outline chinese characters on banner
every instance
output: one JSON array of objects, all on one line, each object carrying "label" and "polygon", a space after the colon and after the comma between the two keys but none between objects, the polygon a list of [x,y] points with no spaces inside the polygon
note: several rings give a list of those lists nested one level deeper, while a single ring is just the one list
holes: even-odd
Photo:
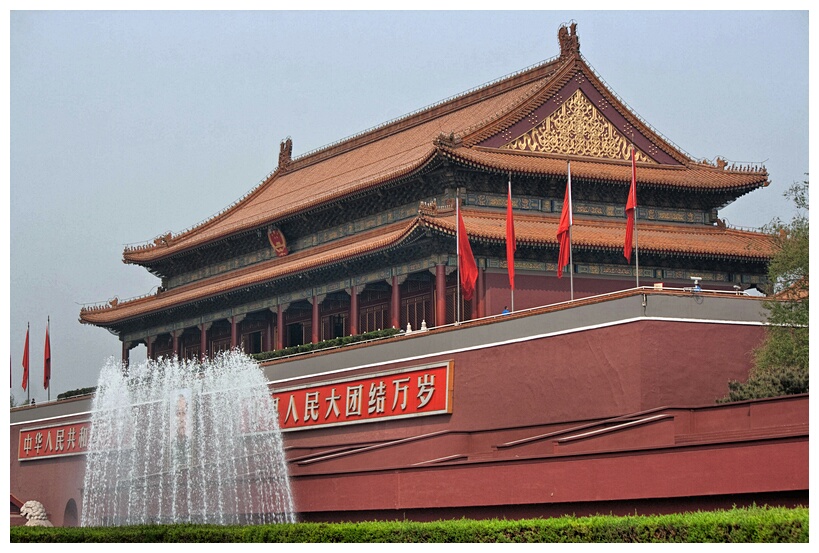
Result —
[{"label": "chinese characters on banner", "polygon": [[452,412],[452,361],[443,363],[388,372],[355,379],[333,381],[325,384],[281,390],[273,394],[281,430],[286,431],[330,425],[361,423],[401,417],[433,415]]},{"label": "chinese characters on banner", "polygon": [[86,453],[88,445],[89,434],[91,425],[90,421],[42,428],[20,430],[18,457],[20,461]]},{"label": "chinese characters on banner", "polygon": [[[296,387],[276,391],[273,396],[278,413],[279,425],[282,432],[322,426],[371,422],[394,418],[452,413],[453,361],[441,363],[386,372],[363,377],[338,380],[318,385]],[[91,421],[83,421],[75,423],[20,430],[18,457],[21,461],[87,453]],[[187,435],[191,421],[189,409],[174,413],[178,417],[174,437]],[[255,419],[254,413],[243,414],[242,428],[246,432],[263,430],[268,426]],[[173,410],[189,403],[189,390],[181,390],[177,395],[180,400],[172,405]]]}]

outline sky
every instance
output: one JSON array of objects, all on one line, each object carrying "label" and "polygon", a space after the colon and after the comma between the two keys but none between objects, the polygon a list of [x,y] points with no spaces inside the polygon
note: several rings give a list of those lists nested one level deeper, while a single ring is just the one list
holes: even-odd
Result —
[{"label": "sky", "polygon": [[[576,21],[582,55],[613,91],[645,121],[693,158],[766,165],[771,185],[742,197],[719,213],[732,226],[758,228],[777,217],[789,221],[794,210],[783,194],[792,183],[805,180],[809,169],[809,20],[807,11],[294,11],[26,11],[26,3],[13,0],[9,18],[9,236],[8,346],[11,362],[11,392],[18,404],[28,397],[21,387],[24,340],[30,324],[31,395],[39,404],[65,391],[94,385],[107,356],[121,356],[120,340],[106,330],[77,322],[81,307],[152,293],[160,282],[143,268],[122,263],[123,249],[171,231],[177,233],[206,220],[250,191],[276,167],[280,141],[291,136],[295,157],[558,55],[557,31],[561,24]],[[47,320],[51,322],[52,379],[50,393],[43,388],[43,351]],[[132,362],[144,359],[144,345],[131,351]]]}]

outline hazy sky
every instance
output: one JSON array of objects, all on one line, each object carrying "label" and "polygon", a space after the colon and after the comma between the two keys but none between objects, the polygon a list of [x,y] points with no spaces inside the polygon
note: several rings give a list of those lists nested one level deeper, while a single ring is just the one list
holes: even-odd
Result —
[{"label": "hazy sky", "polygon": [[[576,20],[581,53],[616,94],[650,125],[694,158],[766,165],[772,185],[741,198],[719,214],[732,225],[758,228],[777,216],[788,220],[793,213],[782,192],[808,172],[808,12],[586,11],[284,12],[12,11],[10,18],[10,126],[9,343],[13,394],[19,403],[27,397],[21,386],[23,349],[27,322],[31,325],[31,394],[40,403],[48,396],[41,383],[46,319],[51,316],[52,400],[63,391],[94,385],[105,357],[121,355],[120,341],[106,330],[78,323],[81,306],[151,293],[159,281],[143,268],[121,263],[123,249],[169,231],[176,233],[205,220],[244,195],[276,167],[280,141],[290,135],[296,156],[558,55],[557,31],[561,23]],[[144,359],[144,346],[131,351],[133,360]]]}]

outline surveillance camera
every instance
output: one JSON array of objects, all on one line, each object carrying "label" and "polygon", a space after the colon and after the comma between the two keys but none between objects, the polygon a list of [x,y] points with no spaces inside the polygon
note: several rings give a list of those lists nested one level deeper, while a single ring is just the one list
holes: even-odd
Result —
[{"label": "surveillance camera", "polygon": [[690,279],[696,282],[702,279],[702,277],[698,276],[691,276]]}]

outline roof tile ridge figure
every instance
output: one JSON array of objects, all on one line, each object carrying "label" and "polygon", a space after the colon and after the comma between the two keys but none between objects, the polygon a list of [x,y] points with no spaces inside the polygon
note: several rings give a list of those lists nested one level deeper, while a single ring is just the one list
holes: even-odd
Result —
[{"label": "roof tile ridge figure", "polygon": [[558,40],[560,52],[556,61],[554,70],[542,76],[538,83],[516,102],[511,103],[503,110],[461,131],[463,145],[472,146],[526,117],[543,102],[544,95],[547,99],[573,77],[577,69],[577,62],[581,61],[579,45],[579,38],[576,32],[577,23],[573,21],[568,29],[564,23],[558,28]]},{"label": "roof tile ridge figure", "polygon": [[713,162],[707,159],[697,160],[692,160],[689,166],[697,166],[717,172],[751,174],[767,174],[767,170],[764,163],[759,163],[749,162],[745,165],[738,165],[734,163],[729,164],[729,162],[720,156],[717,156]]},{"label": "roof tile ridge figure", "polygon": [[278,161],[278,166],[277,168],[281,171],[286,171],[291,163],[292,161],[292,151],[293,143],[291,137],[288,137],[280,143],[280,151]]}]

